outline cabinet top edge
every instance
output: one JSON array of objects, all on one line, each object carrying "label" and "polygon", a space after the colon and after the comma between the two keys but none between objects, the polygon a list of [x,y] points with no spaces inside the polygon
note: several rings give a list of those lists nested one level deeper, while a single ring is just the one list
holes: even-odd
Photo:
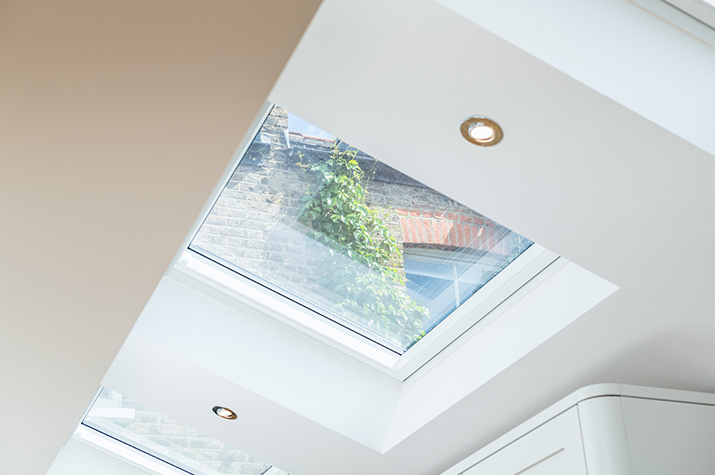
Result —
[{"label": "cabinet top edge", "polygon": [[566,409],[585,400],[600,397],[628,397],[644,399],[651,399],[676,402],[696,404],[715,405],[715,394],[674,389],[660,388],[631,385],[610,383],[603,383],[590,385],[579,389],[557,402],[552,407],[558,406],[562,408],[561,412]]},{"label": "cabinet top edge", "polygon": [[601,383],[583,387],[571,393],[517,426],[492,442],[483,447],[440,475],[459,475],[480,461],[495,453],[508,444],[524,436],[579,404],[587,400],[606,397],[622,397],[666,401],[690,404],[710,405],[715,406],[715,394],[699,392],[611,383]]}]

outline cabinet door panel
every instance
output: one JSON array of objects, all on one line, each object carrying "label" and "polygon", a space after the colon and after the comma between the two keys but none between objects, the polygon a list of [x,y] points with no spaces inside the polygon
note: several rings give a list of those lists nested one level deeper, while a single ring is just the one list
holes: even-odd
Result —
[{"label": "cabinet door panel", "polygon": [[587,475],[581,439],[579,420],[576,408],[572,408],[517,440],[465,471],[463,475]]},{"label": "cabinet door panel", "polygon": [[634,475],[715,475],[715,406],[629,398],[623,397],[623,408]]}]

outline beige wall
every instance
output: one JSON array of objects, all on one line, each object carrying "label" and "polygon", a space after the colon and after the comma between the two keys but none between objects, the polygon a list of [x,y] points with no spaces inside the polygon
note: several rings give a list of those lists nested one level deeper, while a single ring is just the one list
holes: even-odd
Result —
[{"label": "beige wall", "polygon": [[0,109],[2,113],[0,187],[1,218],[0,437],[0,473],[43,474],[92,396],[100,380],[150,294],[178,248],[311,17],[320,0],[289,1],[87,0],[0,0]]}]

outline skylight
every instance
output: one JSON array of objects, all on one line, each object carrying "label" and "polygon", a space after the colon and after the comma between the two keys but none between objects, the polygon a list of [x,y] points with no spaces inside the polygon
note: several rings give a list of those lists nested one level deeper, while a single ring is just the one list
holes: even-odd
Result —
[{"label": "skylight", "polygon": [[267,473],[271,466],[225,444],[218,440],[201,434],[194,429],[169,418],[161,413],[143,406],[105,387],[100,393],[82,422],[83,426],[88,427],[128,446],[182,471],[194,475],[261,475]]},{"label": "skylight", "polygon": [[527,239],[392,168],[276,105],[270,111],[189,247],[193,251],[401,355],[480,290],[534,243]]}]

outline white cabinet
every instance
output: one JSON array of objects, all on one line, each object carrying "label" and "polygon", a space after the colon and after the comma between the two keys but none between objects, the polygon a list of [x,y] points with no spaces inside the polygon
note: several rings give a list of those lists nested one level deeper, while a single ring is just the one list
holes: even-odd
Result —
[{"label": "white cabinet", "polygon": [[579,390],[503,436],[445,472],[445,475],[715,475],[715,395],[671,390],[609,384],[592,386]]}]

